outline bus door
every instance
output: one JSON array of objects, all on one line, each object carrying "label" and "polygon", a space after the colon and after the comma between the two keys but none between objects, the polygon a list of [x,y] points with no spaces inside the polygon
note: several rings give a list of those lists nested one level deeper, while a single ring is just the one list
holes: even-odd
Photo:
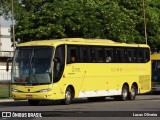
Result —
[{"label": "bus door", "polygon": [[[81,87],[83,81],[84,71],[85,65],[83,63],[81,58],[80,57],[81,51],[80,53],[81,49],[81,46],[75,45],[67,45],[67,63],[65,69],[66,80],[66,84],[74,85],[73,86],[74,88],[76,93],[75,93],[76,95],[79,91],[79,90]],[[85,57],[84,59],[86,59]]]},{"label": "bus door", "polygon": [[160,91],[160,60],[152,60],[152,91]]},{"label": "bus door", "polygon": [[55,86],[54,89],[54,91],[58,91],[56,92],[60,93],[60,95],[63,95],[64,90],[63,92],[64,87],[63,78],[65,63],[65,45],[61,45],[57,47],[55,53],[54,61],[53,80],[53,86]]}]

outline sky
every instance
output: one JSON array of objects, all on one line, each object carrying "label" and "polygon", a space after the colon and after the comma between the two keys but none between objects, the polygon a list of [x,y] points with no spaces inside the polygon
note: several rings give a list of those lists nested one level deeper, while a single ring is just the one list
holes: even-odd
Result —
[{"label": "sky", "polygon": [[1,27],[10,27],[11,23],[12,23],[11,20],[7,20],[9,21],[5,20],[3,19],[5,18],[1,17]]}]

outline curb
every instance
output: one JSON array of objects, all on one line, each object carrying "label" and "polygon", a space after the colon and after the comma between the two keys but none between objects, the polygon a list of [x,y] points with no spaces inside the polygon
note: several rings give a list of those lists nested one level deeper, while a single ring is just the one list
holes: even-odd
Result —
[{"label": "curb", "polygon": [[9,98],[7,99],[0,99],[0,103],[3,102],[8,102],[21,101],[28,101],[26,100],[16,100]]},{"label": "curb", "polygon": [[0,99],[0,102],[11,102],[15,100],[12,99]]}]

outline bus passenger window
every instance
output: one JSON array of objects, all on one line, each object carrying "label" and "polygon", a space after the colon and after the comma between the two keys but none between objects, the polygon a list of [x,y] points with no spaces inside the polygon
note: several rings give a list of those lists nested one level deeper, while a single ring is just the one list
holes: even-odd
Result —
[{"label": "bus passenger window", "polygon": [[133,61],[136,63],[138,60],[137,50],[135,49],[133,49]]},{"label": "bus passenger window", "polygon": [[71,61],[70,59],[71,63],[75,62],[75,57],[71,57]]},{"label": "bus passenger window", "polygon": [[80,62],[84,63],[89,62],[89,52],[88,47],[84,46],[80,47]]},{"label": "bus passenger window", "polygon": [[149,49],[145,49],[145,54],[144,52],[145,56],[144,55],[145,62],[148,62],[150,59],[150,54]]},{"label": "bus passenger window", "polygon": [[131,56],[130,58],[126,49],[122,51],[124,53],[121,55],[125,56],[123,58],[123,62],[126,63],[130,62],[131,58]]},{"label": "bus passenger window", "polygon": [[127,51],[128,57],[128,62],[133,62],[131,52],[131,50],[129,50]]},{"label": "bus passenger window", "polygon": [[106,58],[106,62],[111,62],[111,57],[109,56],[107,57]]},{"label": "bus passenger window", "polygon": [[79,51],[79,47],[77,46],[68,46],[67,60],[67,63],[71,63],[80,62],[79,55],[80,57],[79,53],[80,55]]},{"label": "bus passenger window", "polygon": [[106,50],[105,53],[105,62],[112,62],[112,51],[110,50]]},{"label": "bus passenger window", "polygon": [[114,62],[117,63],[122,62],[121,52],[120,49],[116,49],[114,53]]},{"label": "bus passenger window", "polygon": [[90,62],[96,62],[96,50],[93,48],[91,48],[90,51]]},{"label": "bus passenger window", "polygon": [[98,62],[102,63],[103,61],[104,63],[105,57],[105,52],[103,48],[97,48],[98,56],[97,54],[98,58],[97,57]]},{"label": "bus passenger window", "polygon": [[108,53],[106,56],[106,58],[105,62],[111,62],[111,57]]},{"label": "bus passenger window", "polygon": [[76,55],[77,57],[76,53],[76,49],[71,49],[70,52],[70,63],[76,62]]},{"label": "bus passenger window", "polygon": [[138,52],[138,62],[142,63],[143,61],[144,63],[144,49],[139,49]]}]

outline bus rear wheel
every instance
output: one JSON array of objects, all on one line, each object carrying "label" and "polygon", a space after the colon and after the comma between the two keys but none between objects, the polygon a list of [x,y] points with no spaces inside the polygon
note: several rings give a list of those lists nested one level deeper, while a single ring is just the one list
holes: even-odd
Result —
[{"label": "bus rear wheel", "polygon": [[137,89],[135,85],[132,85],[131,90],[129,93],[128,99],[130,100],[134,100],[136,96],[137,92]]},{"label": "bus rear wheel", "polygon": [[35,106],[39,105],[40,101],[38,100],[28,100],[28,103],[33,106]]},{"label": "bus rear wheel", "polygon": [[122,88],[122,93],[120,98],[123,102],[124,101],[128,99],[128,95],[129,91],[127,86],[125,84]]},{"label": "bus rear wheel", "polygon": [[66,105],[69,105],[71,103],[73,96],[73,95],[72,91],[70,87],[69,86],[66,90],[65,95],[65,99],[61,100],[62,103]]}]

